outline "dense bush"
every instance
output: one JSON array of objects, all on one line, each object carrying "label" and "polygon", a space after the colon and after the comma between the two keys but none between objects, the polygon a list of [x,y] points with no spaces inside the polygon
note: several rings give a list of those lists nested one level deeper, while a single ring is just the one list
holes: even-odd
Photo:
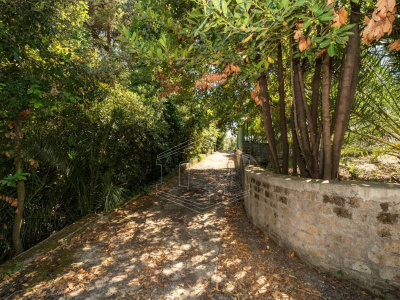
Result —
[{"label": "dense bush", "polygon": [[[160,101],[154,97],[148,98],[120,87],[111,90],[105,100],[87,105],[65,104],[49,121],[49,117],[38,115],[32,116],[25,129],[26,169],[30,174],[26,182],[26,205],[21,233],[25,248],[29,247],[58,230],[86,215],[104,210],[110,211],[133,193],[138,193],[145,185],[158,179],[160,174],[156,162],[157,154],[191,138],[194,141],[190,153],[177,155],[174,159],[170,159],[164,171],[169,173],[183,159],[194,157],[213,149],[219,132],[214,126],[203,128],[192,118],[183,117],[180,107],[169,101]],[[0,247],[3,254],[0,258],[5,259],[11,255],[11,225],[15,210],[8,202],[0,201],[0,215],[1,233],[3,237]],[[12,159],[2,155],[1,173],[13,173]],[[2,186],[0,194],[15,197],[15,189]]]}]

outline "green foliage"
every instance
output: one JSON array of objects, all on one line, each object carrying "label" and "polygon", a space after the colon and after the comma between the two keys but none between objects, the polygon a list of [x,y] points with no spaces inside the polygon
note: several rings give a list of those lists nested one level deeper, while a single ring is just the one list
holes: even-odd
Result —
[{"label": "green foliage", "polygon": [[354,180],[358,178],[360,174],[358,170],[357,166],[350,166],[349,171],[350,174],[352,179],[354,179]]},{"label": "green foliage", "polygon": [[9,175],[3,178],[5,179],[1,180],[1,185],[5,185],[9,187],[16,187],[16,183],[20,180],[24,180],[28,179],[25,177],[31,174],[27,173],[23,173],[21,169],[18,169],[17,173],[13,175]]},{"label": "green foliage", "polygon": [[[145,185],[158,179],[159,171],[155,164],[157,154],[190,138],[195,138],[195,147],[186,159],[197,157],[212,148],[219,133],[214,122],[209,128],[207,124],[199,126],[195,116],[188,115],[185,107],[178,106],[171,102],[161,102],[154,96],[149,98],[133,92],[121,85],[109,89],[107,97],[101,101],[94,101],[88,106],[69,103],[62,105],[54,112],[50,123],[45,113],[41,112],[33,113],[29,122],[26,123],[24,144],[27,158],[25,164],[31,174],[26,187],[27,198],[22,231],[22,237],[27,246],[33,245],[53,232],[88,214],[104,210],[109,212],[131,196],[133,192],[139,192],[146,189]],[[13,210],[5,203],[0,203],[0,224],[12,224]],[[7,167],[12,169],[12,160],[3,154],[2,170]],[[172,171],[183,157],[169,162],[166,172]],[[12,196],[15,192],[5,186],[0,193]],[[4,233],[5,241],[9,240],[11,231],[7,229]],[[40,166],[37,170],[27,159],[34,160]],[[4,244],[1,248],[5,251],[11,250]],[[206,139],[211,142],[204,143]]]},{"label": "green foliage", "polygon": [[11,275],[17,272],[23,268],[24,266],[24,264],[20,262],[17,262],[15,266],[11,269],[10,268],[7,272],[8,275]]},{"label": "green foliage", "polygon": [[[82,53],[79,48],[85,43],[85,38],[80,30],[84,19],[86,6],[84,2],[60,1],[46,2],[34,0],[20,2],[7,1],[0,3],[0,9],[2,13],[0,19],[0,35],[2,39],[0,50],[0,80],[1,84],[0,93],[1,104],[0,117],[0,124],[4,125],[7,120],[13,120],[22,110],[31,108],[38,109],[44,107],[49,109],[53,106],[57,99],[71,101],[71,97],[57,97],[50,93],[51,86],[58,83],[68,74],[75,60],[79,60]],[[73,94],[65,87],[64,93]],[[75,27],[70,27],[70,22],[74,23]]]},{"label": "green foliage", "polygon": [[[375,53],[365,52],[364,60],[361,66],[361,72],[359,86],[354,107],[354,113],[351,121],[350,132],[351,136],[347,142],[365,147],[373,147],[393,156],[398,156],[400,149],[400,116],[399,95],[400,91],[396,79],[393,75],[392,70],[392,66],[386,55],[388,55],[386,50],[381,49],[381,53]],[[375,147],[378,142],[379,147]]]},{"label": "green foliage", "polygon": [[[333,10],[342,7],[349,11],[349,0],[326,6],[326,1],[303,0],[267,1],[218,1],[154,0],[134,2],[127,0],[49,1],[27,0],[23,1],[0,1],[0,172],[1,179],[0,194],[16,198],[15,183],[22,179],[26,185],[26,202],[22,225],[22,237],[25,245],[29,247],[58,230],[88,214],[112,210],[135,193],[148,193],[147,185],[159,179],[159,170],[156,164],[157,154],[188,140],[193,139],[192,151],[168,160],[164,172],[171,172],[183,160],[202,159],[206,153],[223,144],[227,129],[247,125],[247,135],[253,142],[265,141],[264,123],[259,108],[249,96],[255,87],[254,81],[264,72],[268,73],[270,91],[279,89],[275,65],[278,41],[283,49],[285,96],[287,108],[291,107],[290,71],[289,58],[292,48],[290,37],[296,25],[302,23],[301,34],[310,40],[310,46],[302,52],[295,51],[294,56],[302,58],[306,102],[311,100],[316,52],[326,48],[332,58],[332,86],[330,99],[332,108],[337,94],[343,50],[351,32],[351,25],[332,27]],[[385,59],[374,60],[375,55],[364,50],[364,61],[348,141],[353,144],[358,134],[361,152],[374,150],[374,141],[385,144],[391,154],[398,154],[400,113],[396,96],[399,92]],[[11,225],[16,210],[2,200],[0,204],[1,248],[0,261],[11,256]],[[196,80],[202,80],[203,74],[222,74],[232,62],[240,67],[240,72],[229,76],[225,83],[215,83],[205,92],[195,88]],[[23,117],[22,143],[20,149],[13,144],[13,121]],[[271,113],[275,130],[279,127],[278,93],[271,93]],[[15,171],[14,160],[23,157],[23,171]],[[232,139],[226,147],[232,150],[237,140]],[[353,177],[357,177],[357,168],[352,168]],[[277,134],[278,151],[282,145]],[[286,117],[290,119],[291,111],[287,109]]]},{"label": "green foliage", "polygon": [[[31,247],[51,234],[84,216],[95,212],[112,210],[135,193],[146,192],[146,185],[157,180],[160,175],[156,163],[157,154],[175,145],[194,137],[196,146],[193,152],[168,162],[165,172],[170,172],[184,159],[190,159],[212,149],[219,131],[214,122],[214,118],[208,118],[200,104],[185,105],[176,94],[161,102],[157,97],[163,90],[159,81],[155,80],[154,69],[127,56],[116,39],[118,34],[117,25],[123,21],[127,27],[131,23],[143,32],[150,34],[148,27],[139,17],[131,21],[132,10],[131,1],[65,1],[45,2],[37,0],[29,0],[21,2],[1,2],[0,33],[2,40],[0,44],[0,176],[14,173],[14,158],[19,154],[23,159],[23,170],[27,170],[30,175],[21,172],[4,178],[0,187],[0,195],[16,198],[15,181],[25,180],[26,195],[21,234],[25,248]],[[1,200],[0,205],[0,224],[4,225],[1,232],[0,261],[9,258],[13,253],[10,247],[15,208]],[[13,144],[12,121],[21,116],[23,111],[23,135],[21,147],[16,151]],[[179,16],[176,6],[170,13]],[[205,139],[211,140],[210,144],[203,143]]]}]

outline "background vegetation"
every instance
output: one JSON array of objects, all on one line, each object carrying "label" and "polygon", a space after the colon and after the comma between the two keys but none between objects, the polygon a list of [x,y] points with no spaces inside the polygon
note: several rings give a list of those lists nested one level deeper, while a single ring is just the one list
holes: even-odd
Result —
[{"label": "background vegetation", "polygon": [[[400,147],[399,106],[400,60],[399,21],[396,0],[367,1],[356,0],[340,1],[288,0],[284,1],[216,0],[153,0],[147,1],[125,0],[46,1],[27,0],[23,1],[0,1],[0,213],[0,261],[4,261],[85,215],[113,208],[133,194],[147,191],[145,186],[158,179],[157,154],[192,138],[195,146],[185,159],[198,157],[216,146],[233,150],[236,141],[225,134],[228,130],[234,132],[245,123],[254,141],[268,141],[271,154],[271,169],[277,173],[290,173],[313,178],[340,179],[343,168],[339,159],[345,154],[349,156],[388,154],[397,159]],[[359,178],[358,168],[350,166],[351,178]],[[173,170],[178,161],[168,161],[166,172]]]},{"label": "background vegetation", "polygon": [[[68,1],[50,2],[34,0],[21,2],[1,2],[0,7],[2,13],[0,24],[1,35],[0,108],[0,173],[3,178],[0,190],[0,232],[0,262],[10,258],[16,251],[12,238],[16,215],[20,212],[24,214],[20,226],[21,246],[27,249],[56,231],[89,214],[112,209],[133,194],[146,191],[146,185],[156,181],[159,176],[159,169],[156,165],[156,154],[192,138],[195,146],[187,159],[198,157],[214,148],[219,132],[215,123],[199,105],[182,104],[173,96],[160,100],[161,86],[150,69],[141,63],[130,60],[114,40],[118,35],[117,22],[130,22],[133,13],[130,1]],[[16,186],[19,181],[25,182],[22,212]],[[171,172],[183,157],[177,157],[168,163],[165,173]],[[16,159],[21,159],[21,177],[16,176]],[[21,123],[20,133],[15,131],[17,121]],[[19,145],[15,145],[16,135],[20,136]]]}]

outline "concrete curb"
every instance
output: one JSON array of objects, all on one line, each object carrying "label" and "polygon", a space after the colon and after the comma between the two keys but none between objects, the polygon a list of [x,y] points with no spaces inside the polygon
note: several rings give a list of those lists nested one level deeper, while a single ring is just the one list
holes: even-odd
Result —
[{"label": "concrete curb", "polygon": [[[22,263],[24,266],[32,261],[39,256],[50,251],[67,242],[77,235],[82,232],[91,225],[99,220],[104,218],[108,216],[112,211],[108,213],[91,214],[65,227],[59,231],[53,234],[33,247],[14,257],[0,266],[0,278],[7,275],[8,271],[13,269],[17,263]],[[132,198],[126,201],[121,205],[117,208],[121,209],[125,207],[130,203],[134,201],[142,195],[137,195]]]}]

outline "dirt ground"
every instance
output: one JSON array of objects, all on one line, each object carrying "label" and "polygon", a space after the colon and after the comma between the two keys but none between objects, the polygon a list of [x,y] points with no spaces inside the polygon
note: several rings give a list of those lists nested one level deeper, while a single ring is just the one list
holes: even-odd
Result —
[{"label": "dirt ground", "polygon": [[142,196],[118,211],[112,213],[91,225],[86,231],[47,254],[40,256],[16,273],[3,279],[0,285],[0,299],[287,299],[374,299],[374,297],[356,287],[306,265],[290,254],[282,250],[250,224],[246,216],[237,177],[232,166],[233,154],[218,152],[211,155],[191,169],[189,176],[194,188],[186,189],[179,185],[178,176],[170,180],[161,188],[166,194],[152,192],[150,195]]},{"label": "dirt ground", "polygon": [[392,183],[400,183],[400,158],[392,156],[386,155],[381,155],[376,157],[369,155],[354,157],[343,157],[341,161],[340,172],[343,180],[355,180],[372,181]]}]

